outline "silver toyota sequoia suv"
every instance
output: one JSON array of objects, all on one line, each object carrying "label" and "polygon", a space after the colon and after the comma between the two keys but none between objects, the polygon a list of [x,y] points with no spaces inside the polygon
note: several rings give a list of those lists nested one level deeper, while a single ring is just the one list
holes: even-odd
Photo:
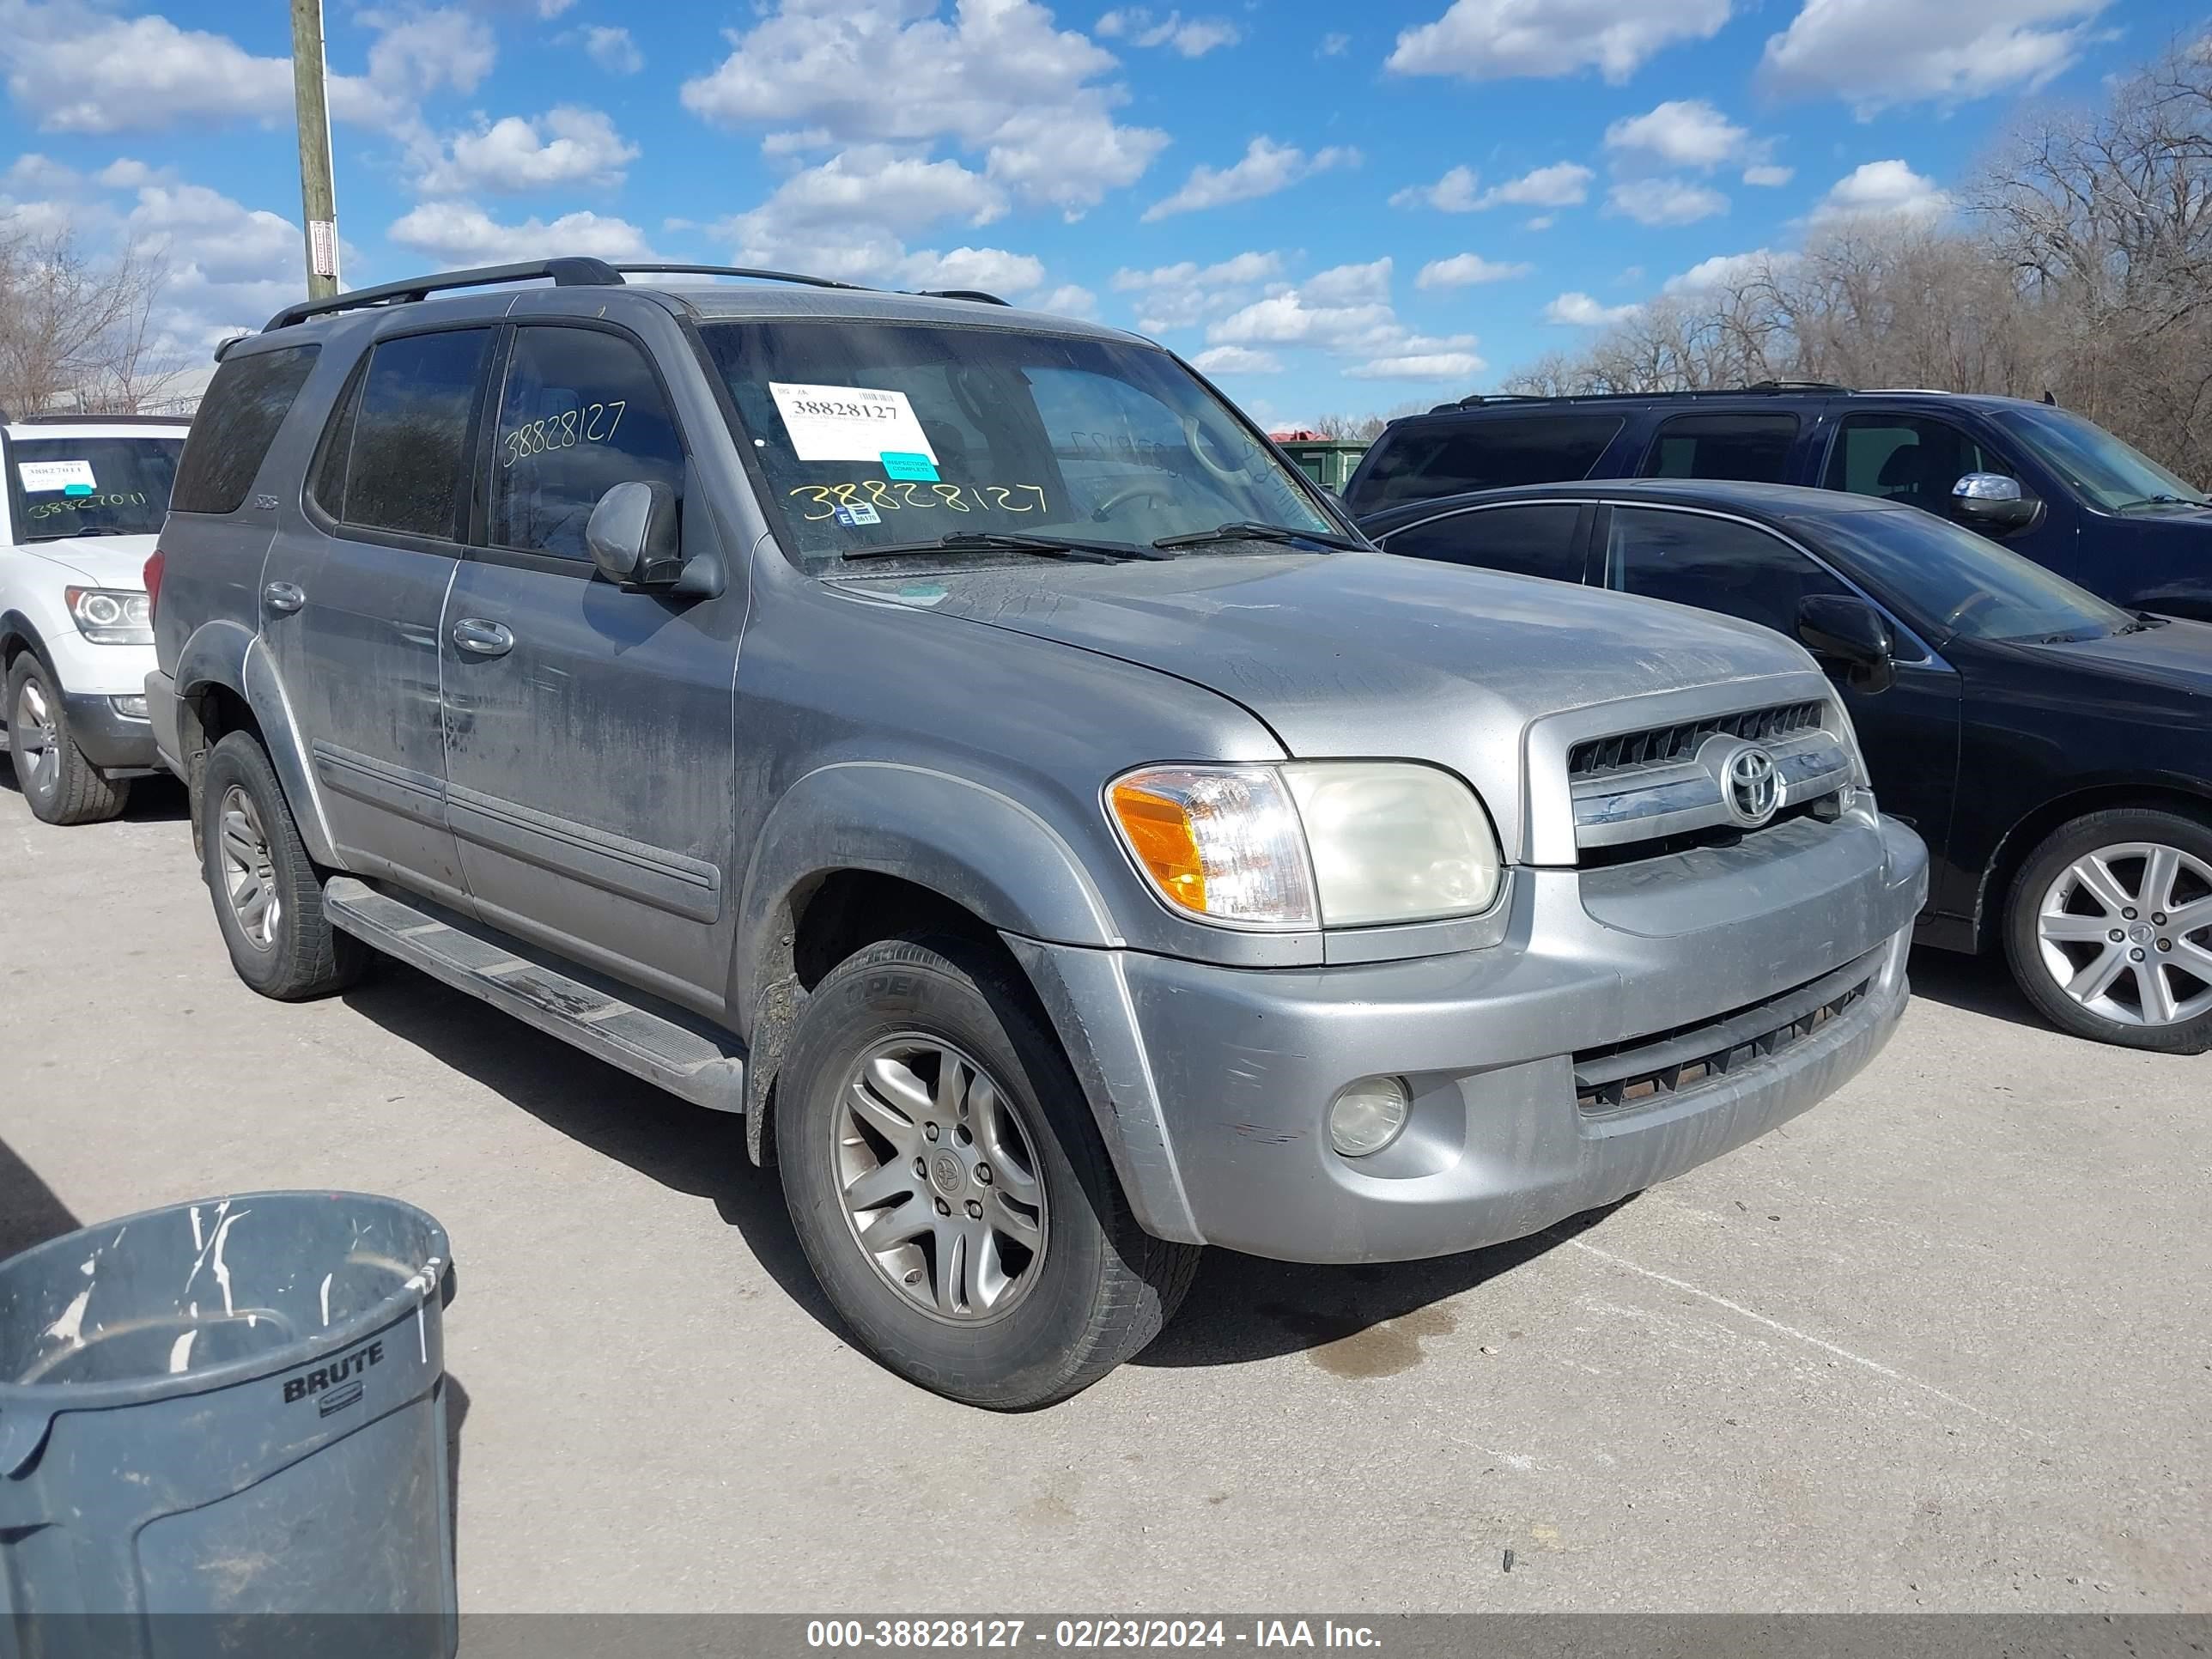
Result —
[{"label": "silver toyota sequoia suv", "polygon": [[959,1401],[1016,1409],[1068,1396],[1138,1351],[1172,1314],[1206,1244],[1298,1262],[1386,1262],[1462,1251],[1531,1234],[1721,1155],[1819,1102],[1869,1062],[1900,1017],[1924,849],[1875,808],[1843,707],[1805,652],[1771,631],[1673,605],[1382,555],[1233,408],[1173,355],[1139,337],[968,294],[892,295],[802,277],[566,259],[427,277],[294,306],[222,354],[146,574],[159,664],[146,686],[161,757],[189,781],[204,877],[236,971],[271,998],[330,994],[386,953],[704,1108],[740,1114],[751,1158],[775,1166],[811,1267],[860,1343],[897,1373]]}]

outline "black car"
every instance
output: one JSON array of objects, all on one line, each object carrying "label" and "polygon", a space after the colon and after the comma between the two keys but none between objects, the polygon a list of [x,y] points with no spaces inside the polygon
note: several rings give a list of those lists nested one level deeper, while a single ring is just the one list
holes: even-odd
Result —
[{"label": "black car", "polygon": [[2124,607],[2212,621],[2212,501],[2102,428],[2063,408],[2008,398],[1929,392],[1853,392],[1840,386],[1770,382],[1745,391],[1547,398],[1475,397],[1393,422],[1374,444],[1342,494],[1356,515],[1472,490],[1583,478],[1640,477],[1787,483],[1825,488],[1919,507],[1998,540],[2015,552]]},{"label": "black car", "polygon": [[1793,635],[1830,669],[1858,732],[1881,807],[1914,824],[1931,849],[1931,887],[1918,933],[1923,943],[1974,952],[2002,944],[2022,989],[2056,1024],[2080,1035],[2160,1051],[2199,1053],[2212,1047],[2212,626],[2121,609],[1966,531],[1909,507],[1831,491],[1746,483],[1632,480],[1472,493],[1397,507],[1361,520],[1366,532],[1392,553],[1612,588],[1735,616]]}]

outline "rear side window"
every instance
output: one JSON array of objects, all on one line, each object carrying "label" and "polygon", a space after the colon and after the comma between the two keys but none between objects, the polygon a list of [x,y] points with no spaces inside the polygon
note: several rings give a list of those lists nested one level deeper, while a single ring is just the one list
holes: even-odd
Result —
[{"label": "rear side window", "polygon": [[1579,505],[1569,502],[1499,507],[1454,514],[1389,537],[1382,545],[1391,553],[1578,583],[1583,575]]},{"label": "rear side window", "polygon": [[1611,414],[1574,414],[1493,418],[1480,417],[1406,427],[1385,436],[1358,482],[1352,504],[1358,514],[1370,513],[1388,506],[1484,489],[1579,480],[1589,476],[1623,424],[1623,417]]},{"label": "rear side window", "polygon": [[666,482],[681,495],[684,467],[683,444],[659,383],[639,347],[620,336],[591,329],[536,325],[519,329],[508,362],[495,433],[487,536],[490,545],[588,561],[584,527],[600,498],[618,483]]},{"label": "rear side window", "polygon": [[199,407],[177,471],[169,505],[174,511],[228,514],[242,504],[284,418],[313,367],[319,345],[310,343],[231,357],[218,367]]},{"label": "rear side window", "polygon": [[1765,414],[1682,416],[1663,422],[1645,461],[1645,477],[1785,483],[1787,456],[1798,434],[1799,421],[1794,414]]},{"label": "rear side window", "polygon": [[464,328],[379,342],[333,417],[315,468],[312,496],[323,510],[343,524],[447,541],[459,540],[468,470],[467,444],[491,330]]}]

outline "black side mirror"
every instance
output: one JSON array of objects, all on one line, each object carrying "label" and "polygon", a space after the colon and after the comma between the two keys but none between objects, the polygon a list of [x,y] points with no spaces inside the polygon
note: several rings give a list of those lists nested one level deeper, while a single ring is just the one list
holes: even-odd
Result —
[{"label": "black side mirror", "polygon": [[617,483],[600,498],[586,526],[586,543],[597,568],[611,581],[630,586],[663,586],[674,583],[684,568],[679,545],[677,498],[672,486],[663,481]]},{"label": "black side mirror", "polygon": [[2025,527],[2034,520],[2041,502],[2025,493],[2018,480],[2002,473],[1977,472],[1962,476],[1954,485],[1952,499],[1954,512],[1962,521],[1972,526],[2000,533]]},{"label": "black side mirror", "polygon": [[1894,683],[1893,637],[1887,620],[1869,604],[1853,596],[1814,595],[1803,598],[1799,607],[1797,630],[1800,640],[1818,659],[1844,667],[1847,684],[1869,695],[1886,690]]}]

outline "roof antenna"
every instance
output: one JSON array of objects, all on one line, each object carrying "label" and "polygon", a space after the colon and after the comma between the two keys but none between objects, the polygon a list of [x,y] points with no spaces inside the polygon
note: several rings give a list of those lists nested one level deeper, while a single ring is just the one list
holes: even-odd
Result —
[{"label": "roof antenna", "polygon": [[2055,397],[2050,390],[2046,389],[2042,397],[2041,402],[2045,405],[2055,406],[2056,402]]}]

